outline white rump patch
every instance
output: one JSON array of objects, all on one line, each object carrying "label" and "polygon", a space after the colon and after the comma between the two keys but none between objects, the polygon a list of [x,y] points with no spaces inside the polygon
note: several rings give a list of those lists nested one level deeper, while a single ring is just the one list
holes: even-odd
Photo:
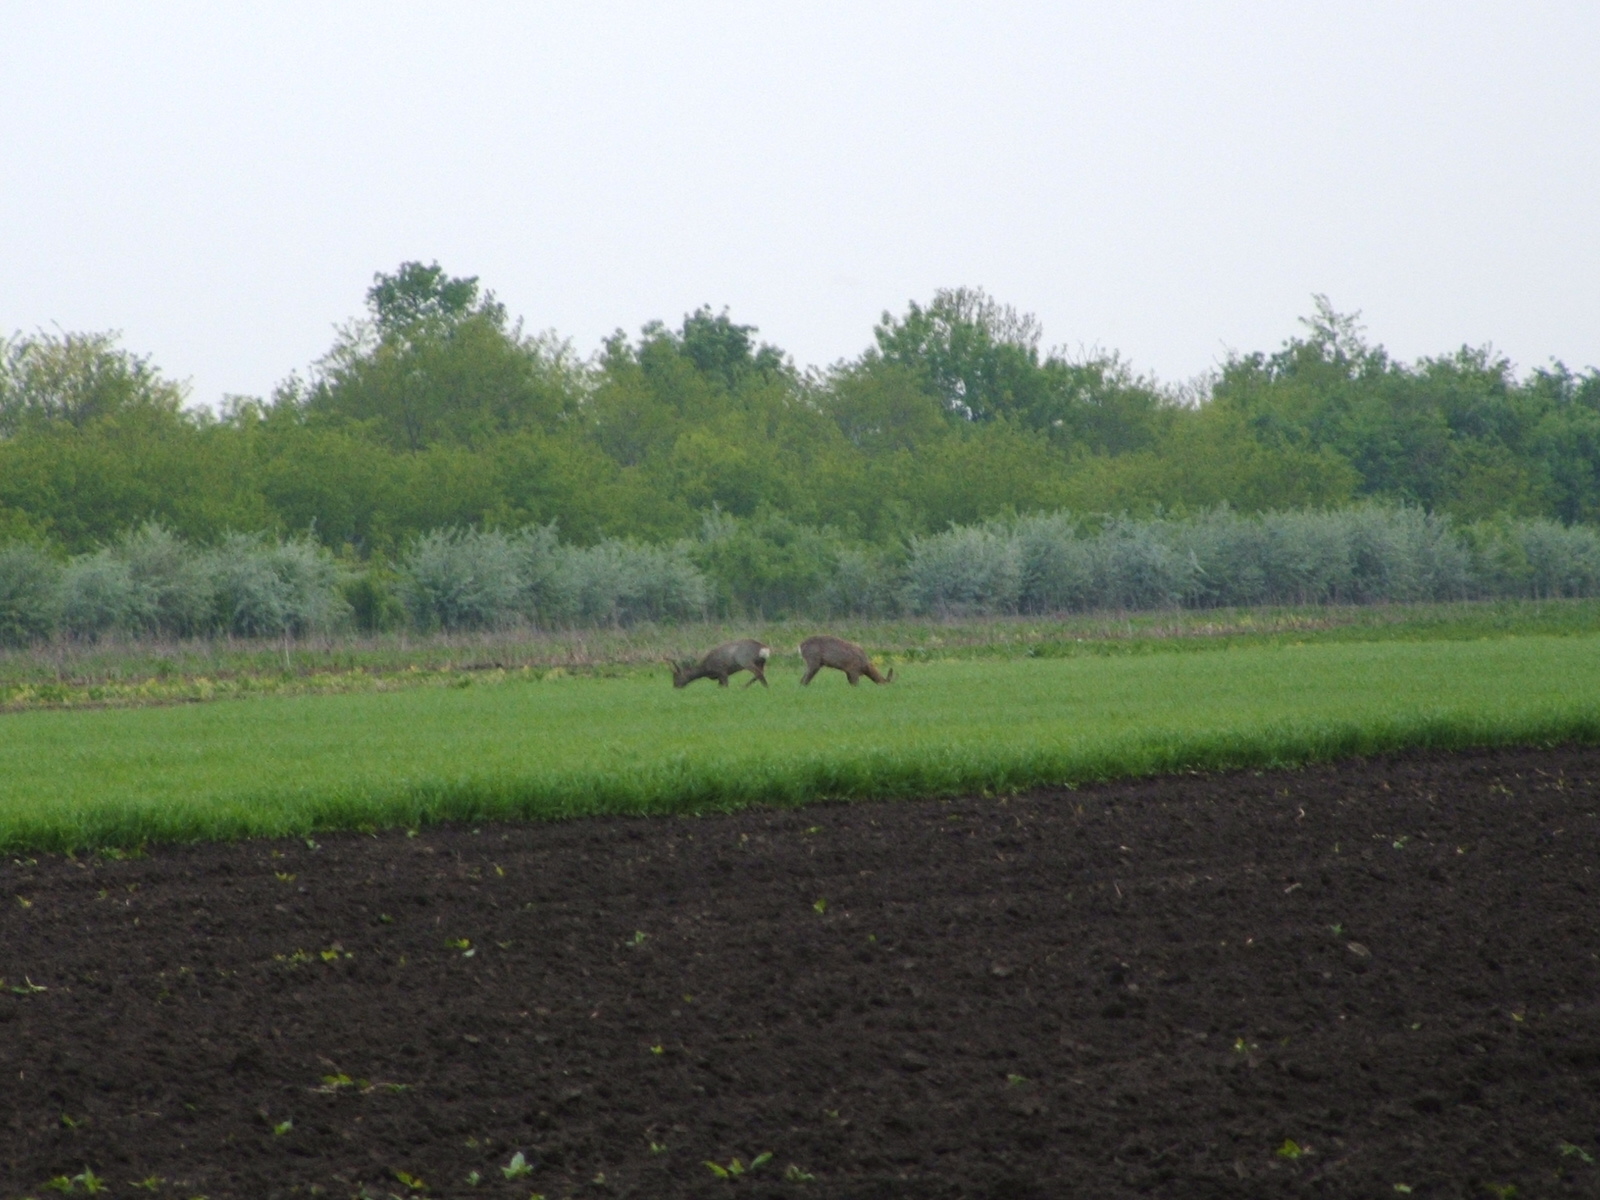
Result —
[{"label": "white rump patch", "polygon": [[765,661],[770,658],[771,652],[770,648],[763,647],[758,653],[758,656],[761,660]]}]

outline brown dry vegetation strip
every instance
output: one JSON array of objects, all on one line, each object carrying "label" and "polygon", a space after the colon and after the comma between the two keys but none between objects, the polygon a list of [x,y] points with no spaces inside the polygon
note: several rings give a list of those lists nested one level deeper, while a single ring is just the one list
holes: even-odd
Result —
[{"label": "brown dry vegetation strip", "polygon": [[11,861],[0,867],[0,1197],[34,1195],[54,1177],[95,1175],[120,1195],[147,1179],[155,1196],[454,1196],[1190,1197],[1427,1195],[1595,1196],[1600,1190],[1600,750],[1564,749],[1404,757],[1291,772],[1169,778],[1001,799],[828,806],[694,819],[601,820],[153,849],[145,858]]},{"label": "brown dry vegetation strip", "polygon": [[[336,694],[410,687],[461,685],[483,677],[618,673],[660,668],[664,661],[695,657],[706,648],[757,629],[788,655],[801,639],[830,623],[736,623],[555,631],[516,630],[415,638],[385,635],[314,638],[285,649],[283,642],[217,639],[176,642],[65,642],[23,650],[0,651],[0,712],[48,708],[104,708],[186,703],[264,695]],[[929,658],[989,654],[1014,657],[1033,650],[1100,645],[1110,649],[1136,642],[1200,641],[1316,633],[1348,627],[1380,629],[1413,619],[1412,610],[1368,607],[1287,612],[1275,610],[1038,618],[994,618],[953,621],[845,622],[841,627],[882,655]]]}]

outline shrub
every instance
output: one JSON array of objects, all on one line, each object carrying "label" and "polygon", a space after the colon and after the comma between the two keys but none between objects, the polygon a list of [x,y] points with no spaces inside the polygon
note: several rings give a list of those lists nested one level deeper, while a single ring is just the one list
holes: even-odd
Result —
[{"label": "shrub", "polygon": [[568,569],[555,524],[530,526],[514,535],[510,543],[516,559],[519,583],[518,611],[535,624],[554,626],[569,622],[578,605],[578,600],[574,592],[575,582]]},{"label": "shrub", "polygon": [[365,632],[378,632],[399,628],[406,622],[407,611],[396,592],[397,575],[381,563],[374,562],[347,575],[340,587],[341,596],[349,609],[354,627]]},{"label": "shrub", "polygon": [[1080,537],[1077,522],[1066,512],[1025,517],[1018,520],[1014,529],[1021,571],[1019,603],[1024,610],[1033,613],[1052,613],[1086,609],[1094,606],[1096,591],[1096,569],[1092,544]]},{"label": "shrub", "polygon": [[446,529],[423,535],[413,544],[400,568],[399,595],[415,626],[424,632],[436,629],[452,630],[503,627],[517,620],[526,601],[523,555],[508,536],[498,532]]},{"label": "shrub", "polygon": [[861,615],[866,616],[889,616],[900,612],[899,580],[900,570],[886,553],[866,548],[845,547],[836,551],[832,569],[820,592],[809,606],[819,616]]},{"label": "shrub", "polygon": [[1522,560],[1527,563],[1526,594],[1536,598],[1592,596],[1600,592],[1600,537],[1593,528],[1561,525],[1547,519],[1538,518],[1517,523],[1515,533]]},{"label": "shrub", "polygon": [[913,540],[905,572],[905,606],[913,612],[944,617],[993,614],[1017,611],[1023,578],[1020,548],[1008,529],[997,525],[955,526],[942,533]]},{"label": "shrub", "polygon": [[1261,520],[1265,598],[1272,603],[1314,604],[1332,602],[1351,596],[1355,587],[1351,543],[1338,513],[1292,511],[1266,514]]},{"label": "shrub", "polygon": [[107,549],[73,559],[62,573],[60,622],[66,632],[76,637],[95,638],[114,630],[135,630],[142,625],[134,584],[126,561]]},{"label": "shrub", "polygon": [[170,531],[152,522],[135,531],[124,536],[114,550],[115,557],[125,564],[134,595],[132,614],[136,626],[147,632],[179,637],[201,631],[211,620],[214,588],[201,555]]},{"label": "shrub", "polygon": [[0,645],[20,646],[48,637],[56,628],[60,607],[60,569],[46,554],[29,544],[14,544],[0,548]]},{"label": "shrub", "polygon": [[705,616],[711,590],[682,545],[659,547],[609,538],[591,547],[566,547],[560,552],[560,570],[552,581],[551,593],[565,598],[567,620],[580,623],[624,625],[643,620],[666,620]]},{"label": "shrub", "polygon": [[829,531],[798,524],[778,513],[743,521],[718,512],[705,519],[701,539],[691,547],[692,558],[704,574],[718,610],[737,616],[781,617],[813,611],[823,604],[823,596],[836,570],[838,555],[837,538]]},{"label": "shrub", "polygon": [[208,558],[218,623],[223,630],[236,635],[270,637],[298,635],[335,626],[349,616],[349,606],[341,594],[342,572],[327,550],[307,539],[271,543],[258,535],[230,534]]}]

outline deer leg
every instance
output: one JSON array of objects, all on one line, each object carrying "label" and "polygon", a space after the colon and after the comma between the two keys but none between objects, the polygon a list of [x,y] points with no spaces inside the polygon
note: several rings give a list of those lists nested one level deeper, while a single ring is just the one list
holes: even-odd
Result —
[{"label": "deer leg", "polygon": [[821,663],[813,665],[808,665],[808,668],[801,681],[801,686],[809,685],[821,667]]},{"label": "deer leg", "polygon": [[728,674],[724,673],[717,676],[719,685],[721,687],[726,689],[729,685],[729,678]]},{"label": "deer leg", "polygon": [[770,687],[765,677],[763,668],[759,663],[751,669],[752,679],[745,684],[746,689],[758,682],[759,682],[765,687]]},{"label": "deer leg", "polygon": [[848,683],[852,686],[858,685],[861,671],[852,669],[847,672]]}]

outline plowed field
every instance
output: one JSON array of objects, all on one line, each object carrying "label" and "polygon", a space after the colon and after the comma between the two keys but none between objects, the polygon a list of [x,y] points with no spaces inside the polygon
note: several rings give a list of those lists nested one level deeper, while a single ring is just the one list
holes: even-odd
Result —
[{"label": "plowed field", "polygon": [[1181,776],[1016,796],[746,811],[732,816],[585,820],[151,848],[144,857],[6,859],[0,878],[0,1198],[103,1190],[109,1196],[855,1197],[1266,1196],[1597,1196],[1600,1175],[1600,749],[1401,756],[1292,772]]}]

